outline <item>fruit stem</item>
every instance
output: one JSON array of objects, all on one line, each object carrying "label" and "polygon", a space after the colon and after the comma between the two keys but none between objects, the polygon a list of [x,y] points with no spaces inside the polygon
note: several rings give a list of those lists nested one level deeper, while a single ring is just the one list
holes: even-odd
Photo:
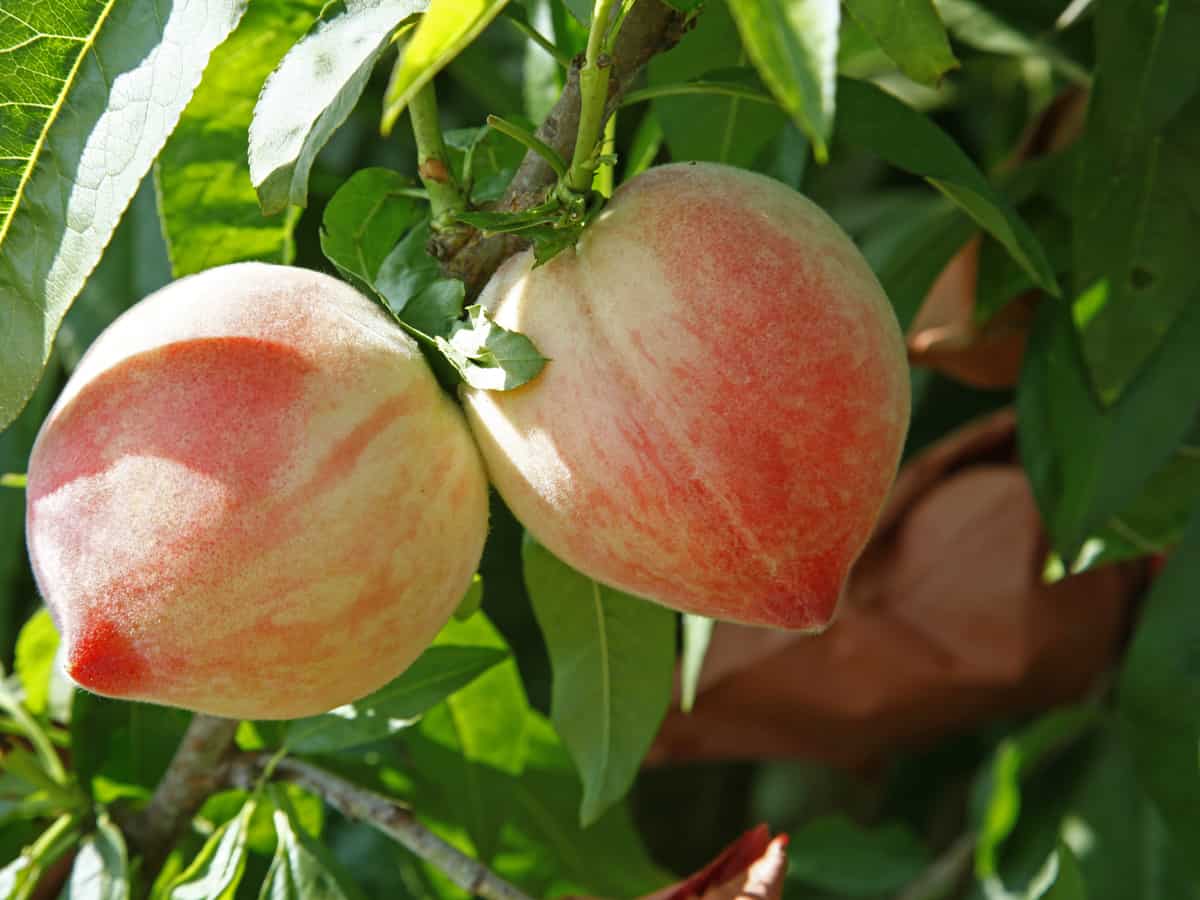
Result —
[{"label": "fruit stem", "polygon": [[453,228],[455,215],[466,206],[465,198],[451,170],[440,124],[434,84],[430,81],[414,95],[408,106],[418,153],[418,173],[429,195],[432,212],[432,228],[436,231],[444,231]]},{"label": "fruit stem", "polygon": [[583,193],[591,188],[596,162],[596,146],[604,126],[609,80],[612,64],[611,57],[603,51],[615,0],[596,0],[591,23],[584,64],[579,73],[580,97],[580,115],[575,146],[566,185],[572,191]]}]

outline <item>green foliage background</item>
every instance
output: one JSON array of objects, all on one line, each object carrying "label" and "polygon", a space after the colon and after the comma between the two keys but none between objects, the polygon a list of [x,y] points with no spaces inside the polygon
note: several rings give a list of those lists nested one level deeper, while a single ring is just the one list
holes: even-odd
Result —
[{"label": "green foliage background", "polygon": [[[244,750],[284,749],[413,806],[436,832],[537,897],[573,892],[630,898],[698,867],[759,820],[791,835],[790,895],[821,898],[897,896],[941,859],[967,858],[972,877],[949,896],[1112,900],[1200,898],[1200,605],[1200,277],[1193,258],[1200,240],[1200,2],[1103,0],[1060,7],[1036,0],[708,0],[676,48],[653,59],[616,117],[617,180],[664,160],[709,159],[760,170],[812,196],[860,243],[906,326],[939,272],[972,233],[985,233],[978,289],[982,321],[1027,289],[1044,293],[1016,390],[978,391],[917,370],[908,456],[982,412],[1016,403],[1021,456],[1053,545],[1047,571],[1076,571],[1149,554],[1170,554],[1109,686],[1083,705],[1024,720],[1003,720],[896,757],[867,780],[801,761],[696,765],[636,772],[668,700],[676,642],[694,663],[708,638],[703,622],[690,621],[677,638],[675,616],[587,580],[532,543],[497,499],[481,571],[482,611],[453,622],[409,674],[356,706],[353,722],[326,716],[287,725],[244,722],[237,741]],[[523,149],[483,124],[489,114],[535,124],[550,110],[564,83],[555,55],[526,37],[535,28],[567,59],[584,47],[590,2],[486,2],[238,0],[10,0],[0,13],[0,475],[22,473],[40,421],[90,342],[121,311],[173,277],[252,257],[337,272],[376,297],[419,334],[442,378],[509,387],[535,376],[543,361],[520,338],[465,315],[463,285],[443,278],[422,250],[429,226],[406,121],[380,136],[420,86],[434,77],[452,165],[480,203],[500,197]],[[76,853],[64,896],[122,897],[145,884],[115,822],[150,796],[188,723],[188,714],[74,692],[52,666],[58,640],[27,569],[19,476],[0,488],[0,823],[0,894],[24,898],[63,854]],[[252,795],[234,789],[212,796],[154,884],[158,896],[290,896],[462,897],[445,877],[370,829],[324,809],[314,794],[275,785]],[[1034,116],[1067,87],[1092,91],[1084,136],[1070,148],[1015,168],[1004,165]],[[134,128],[126,98],[149,84],[158,107]],[[167,29],[187,37],[179,57],[167,59]]]}]

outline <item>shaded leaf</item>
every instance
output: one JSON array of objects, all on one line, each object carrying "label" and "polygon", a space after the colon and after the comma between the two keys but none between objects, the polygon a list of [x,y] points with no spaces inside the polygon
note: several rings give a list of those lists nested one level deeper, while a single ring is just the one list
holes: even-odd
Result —
[{"label": "shaded leaf", "polygon": [[[764,147],[772,140],[787,119],[781,110],[771,105],[748,101],[736,96],[687,95],[662,97],[654,100],[651,108],[659,123],[672,156],[677,159],[716,161],[750,168]],[[695,26],[678,46],[666,53],[653,57],[647,67],[649,87],[653,89],[677,85],[702,77],[713,71],[746,66],[749,61],[745,50],[729,37],[736,28],[726,2],[710,0],[695,21]]]},{"label": "shaded leaf", "polygon": [[895,166],[923,177],[965,211],[981,226],[1000,242],[1041,288],[1058,294],[1057,281],[1040,243],[1004,197],[989,182],[957,144],[932,121],[874,85],[844,77],[839,81],[840,113],[838,121],[839,135],[850,143],[863,147]]},{"label": "shaded leaf", "polygon": [[346,884],[336,871],[329,851],[295,823],[295,813],[286,794],[272,785],[271,796],[274,802],[272,817],[277,840],[275,853],[259,894],[260,900],[348,900],[359,895],[353,886]]},{"label": "shaded leaf", "polygon": [[285,745],[288,750],[299,753],[329,753],[383,738],[415,723],[422,714],[506,658],[506,653],[497,647],[435,646],[429,648],[401,675],[368,697],[318,716],[296,720],[289,725]]},{"label": "shaded leaf", "polygon": [[986,52],[1023,58],[1043,59],[1068,79],[1084,85],[1090,80],[1090,75],[1085,69],[1054,47],[1031,37],[1002,20],[999,16],[973,0],[936,0],[937,9],[951,34],[964,44]]},{"label": "shaded leaf", "polygon": [[1097,69],[1073,203],[1075,279],[1073,315],[1093,383],[1103,403],[1115,402],[1178,322],[1200,288],[1200,271],[1195,264],[1195,234],[1200,232],[1200,179],[1194,162],[1200,155],[1200,69],[1195,62],[1195,49],[1200,43],[1200,6],[1188,2],[1148,4],[1130,0],[1101,3],[1096,14]]},{"label": "shaded leaf", "polygon": [[1153,474],[1163,468],[1193,426],[1200,409],[1200,372],[1194,364],[1195,347],[1200,345],[1200,303],[1193,303],[1147,366],[1125,392],[1118,404],[1106,410],[1092,391],[1073,327],[1063,306],[1046,303],[1039,308],[1025,361],[1017,397],[1021,454],[1040,509],[1055,547],[1067,561],[1074,561],[1086,539],[1135,501]]},{"label": "shaded leaf", "polygon": [[823,163],[827,157],[827,143],[832,131],[836,82],[836,67],[840,8],[837,0],[739,0],[730,6],[744,45],[763,79],[784,108],[809,137],[817,160]]},{"label": "shaded leaf", "polygon": [[79,841],[78,824],[74,815],[63,814],[30,845],[22,850],[21,855],[0,869],[0,895],[9,900],[26,900],[31,897],[45,870]]},{"label": "shaded leaf", "polygon": [[892,58],[904,73],[917,82],[935,86],[947,71],[957,67],[958,63],[951,50],[945,28],[932,0],[847,0],[847,9],[888,56]]},{"label": "shaded leaf", "polygon": [[0,105],[5,111],[0,137],[0,329],[6,339],[0,370],[0,429],[10,424],[29,399],[49,358],[54,338],[64,315],[98,261],[121,216],[191,96],[214,48],[233,30],[245,9],[245,0],[207,0],[163,6],[154,0],[66,0],[50,4],[37,0],[6,0],[0,51]]},{"label": "shaded leaf", "polygon": [[250,177],[247,150],[250,126],[262,84],[290,48],[313,23],[324,4],[319,0],[255,0],[232,36],[213,54],[212,63],[159,158],[155,169],[164,233],[169,247],[173,274],[179,277],[228,263],[250,259],[289,264],[295,254],[291,235],[297,219],[296,209],[270,218],[263,217]]},{"label": "shaded leaf", "polygon": [[905,827],[896,824],[866,830],[840,815],[812,821],[792,835],[789,850],[789,881],[853,897],[872,897],[899,889],[922,871],[929,862],[929,854],[923,844]]},{"label": "shaded leaf", "polygon": [[290,50],[264,84],[249,128],[249,169],[263,213],[272,215],[283,211],[288,205],[307,206],[307,182],[315,157],[357,103],[376,62],[389,47],[394,31],[426,8],[427,0],[340,0],[329,5],[315,27]]},{"label": "shaded leaf", "polygon": [[670,698],[674,661],[675,617],[670,610],[602,585],[570,568],[527,535],[523,548],[525,578],[533,608],[548,648],[554,673],[551,709],[552,721],[576,764],[584,785],[579,822],[586,827],[627,793],[660,725]]},{"label": "shaded leaf", "polygon": [[[1160,812],[1178,847],[1185,849],[1200,846],[1200,767],[1196,758],[1200,734],[1200,609],[1195,602],[1195,585],[1200,582],[1200,508],[1193,515],[1183,541],[1153,585],[1118,683],[1118,708],[1124,741],[1132,753],[1138,778]],[[1194,879],[1200,879],[1200,859],[1193,852],[1184,856]]]}]

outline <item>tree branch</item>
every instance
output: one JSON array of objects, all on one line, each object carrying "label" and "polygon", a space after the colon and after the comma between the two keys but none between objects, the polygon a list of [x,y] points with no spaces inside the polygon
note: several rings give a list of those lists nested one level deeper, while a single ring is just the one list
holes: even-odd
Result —
[{"label": "tree branch", "polygon": [[[618,106],[621,98],[651,57],[672,47],[682,35],[683,16],[659,0],[640,0],[626,18],[612,52],[613,65],[611,70],[606,107],[606,117]],[[511,235],[485,236],[472,229],[447,236],[434,235],[430,248],[448,276],[461,279],[466,283],[468,296],[474,298],[503,261],[525,245],[521,238]],[[566,159],[572,159],[580,114],[579,59],[569,69],[563,93],[537,131],[537,137]],[[496,204],[495,209],[515,211],[524,210],[544,201],[547,190],[556,183],[556,174],[540,155],[527,152],[503,199]]]},{"label": "tree branch", "polygon": [[[318,794],[331,806],[348,818],[366,823],[392,838],[418,856],[440,869],[459,887],[485,900],[532,900],[528,896],[495,874],[483,864],[458,850],[421,824],[410,810],[387,798],[369,791],[325,770],[296,759],[283,758],[274,765],[273,776],[302,786]],[[230,771],[230,780],[234,785],[248,790],[252,789],[271,760],[270,754],[252,754],[236,760]]]},{"label": "tree branch", "polygon": [[234,743],[238,721],[201,714],[195,714],[183,739],[148,805],[136,816],[124,824],[124,830],[132,843],[142,854],[146,872],[156,873],[179,834],[187,825],[206,798],[218,788],[225,778],[225,763]]}]

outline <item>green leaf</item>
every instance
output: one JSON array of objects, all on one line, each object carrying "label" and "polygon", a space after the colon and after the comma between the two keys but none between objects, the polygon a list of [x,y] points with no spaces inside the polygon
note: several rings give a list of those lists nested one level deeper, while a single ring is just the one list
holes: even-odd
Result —
[{"label": "green leaf", "polygon": [[27,900],[32,896],[44,872],[79,840],[78,822],[74,814],[63,814],[29,846],[23,849],[21,855],[0,870],[0,895],[8,900]]},{"label": "green leaf", "polygon": [[681,709],[685,712],[691,712],[695,701],[700,676],[715,622],[711,619],[703,616],[685,613],[682,617],[683,627],[683,645],[680,669],[681,683]]},{"label": "green leaf", "polygon": [[976,785],[973,805],[976,811],[978,835],[975,850],[975,871],[980,880],[999,877],[1000,848],[1013,833],[1021,812],[1023,783],[1056,752],[1074,742],[1097,725],[1099,718],[1097,709],[1089,704],[1058,709],[1042,716],[1019,733],[1001,742],[996,748],[990,765]]},{"label": "green leaf", "polygon": [[358,894],[352,887],[344,885],[333,867],[329,851],[293,822],[294,814],[286,794],[272,786],[271,795],[275,805],[272,815],[277,839],[276,850],[259,895],[259,900],[346,900]]},{"label": "green leaf", "polygon": [[395,248],[402,235],[420,221],[424,211],[423,204],[413,197],[415,188],[411,180],[390,169],[376,167],[358,170],[337,190],[324,209],[320,239],[322,252],[346,278],[362,290],[371,291],[383,262]]},{"label": "green leaf", "polygon": [[872,897],[898,890],[921,872],[929,862],[928,850],[908,829],[900,825],[890,825],[869,829],[861,828],[842,815],[813,820],[791,836],[788,853],[789,858],[788,881],[850,897]]},{"label": "green leaf", "polygon": [[1057,295],[1058,287],[1054,273],[1039,242],[1002,194],[997,191],[956,143],[932,121],[874,85],[842,77],[838,88],[841,107],[838,121],[839,135],[847,141],[870,151],[893,165],[922,177],[964,210],[981,226],[1000,242],[1041,288]]},{"label": "green leaf", "polygon": [[191,864],[166,888],[165,897],[169,900],[233,900],[246,868],[248,824],[257,804],[256,798],[252,798],[245,803],[237,816],[224,824],[212,834]]},{"label": "green leaf", "polygon": [[73,702],[70,729],[73,767],[80,784],[100,802],[108,802],[121,796],[140,798],[148,796],[162,777],[182,738],[191,716],[183,710],[109,699],[77,690]]},{"label": "green leaf", "polygon": [[946,72],[958,66],[958,62],[951,50],[945,27],[931,0],[847,0],[847,10],[907,76],[920,83],[936,86]]},{"label": "green leaf", "polygon": [[386,92],[381,126],[383,134],[387,135],[413,95],[422,88],[499,14],[508,0],[431,0],[425,13],[412,36],[405,45]]},{"label": "green leaf", "polygon": [[[1180,849],[1200,846],[1200,764],[1197,754],[1200,737],[1200,608],[1195,602],[1195,586],[1200,583],[1200,509],[1195,511],[1184,538],[1151,590],[1118,683],[1118,708],[1124,741],[1132,752],[1139,780],[1156,805]],[[1200,858],[1189,852],[1186,857],[1194,879],[1200,879]]]},{"label": "green leaf", "polygon": [[1200,66],[1196,66],[1195,49],[1200,43],[1200,7],[1188,2],[1148,4],[1131,0],[1114,0],[1099,5],[1096,16],[1097,70],[1074,199],[1075,269],[1073,311],[1092,381],[1103,403],[1114,403],[1176,325],[1200,288],[1200,269],[1195,264],[1195,235],[1200,225],[1200,185],[1194,161],[1200,156]]},{"label": "green leaf", "polygon": [[1062,305],[1045,303],[1038,309],[1017,395],[1020,453],[1054,546],[1066,561],[1074,561],[1085,541],[1136,500],[1152,476],[1166,464],[1191,429],[1200,409],[1200,372],[1195,365],[1195,348],[1200,345],[1200,303],[1194,301],[1155,355],[1114,407],[1103,408],[1091,388],[1068,313]]},{"label": "green leaf", "polygon": [[[417,739],[411,743],[416,772],[439,772],[438,787],[465,823],[478,858],[487,863],[495,853],[508,813],[498,798],[493,773],[519,775],[524,767],[526,751],[526,721],[530,710],[515,661],[509,659],[497,665],[426,714],[415,731]],[[433,646],[465,646],[496,649],[508,653],[508,645],[482,612],[465,621],[451,620],[439,635]],[[444,767],[447,751],[450,756],[449,770]]]},{"label": "green leaf", "polygon": [[59,644],[59,635],[48,611],[43,606],[23,626],[19,635],[16,648],[15,669],[24,690],[24,703],[31,713],[42,716],[46,711],[50,688],[50,681]]},{"label": "green leaf", "polygon": [[[680,160],[708,160],[744,167],[751,167],[764,147],[772,140],[787,120],[781,109],[735,96],[707,95],[661,96],[653,101],[652,108],[673,157]],[[695,26],[674,49],[651,59],[647,68],[649,86],[653,90],[688,82],[714,71],[746,66],[749,61],[743,48],[729,37],[735,26],[727,5],[723,0],[710,0],[695,21]]]},{"label": "green leaf", "polygon": [[744,45],[765,83],[796,123],[809,136],[817,161],[824,162],[828,157],[827,145],[833,125],[837,53],[840,10],[837,0],[739,0],[730,6]]},{"label": "green leaf", "polygon": [[384,738],[415,723],[422,714],[506,658],[507,653],[495,647],[435,646],[429,648],[400,676],[368,697],[319,716],[296,720],[290,724],[284,744],[289,751],[299,753],[330,753]]},{"label": "green leaf", "polygon": [[468,321],[457,323],[449,339],[436,337],[437,346],[467,384],[474,388],[485,390],[512,390],[536,378],[546,363],[531,340],[523,334],[506,329],[496,323],[482,306],[474,305],[467,308]]},{"label": "green leaf", "polygon": [[322,0],[254,0],[234,34],[213,54],[212,62],[155,167],[164,232],[169,247],[173,272],[176,278],[242,259],[290,263],[294,255],[292,232],[298,217],[296,210],[268,218],[263,216],[249,174],[247,148],[254,107],[265,80],[291,46],[314,22],[323,5]]},{"label": "green leaf", "polygon": [[272,215],[283,211],[288,205],[307,206],[308,175],[318,153],[356,105],[378,60],[389,47],[395,30],[425,9],[427,0],[343,0],[329,4],[316,26],[288,52],[262,88],[249,129],[249,167],[263,213]]},{"label": "green leaf", "polygon": [[660,152],[664,138],[662,127],[653,109],[648,109],[640,119],[624,162],[625,166],[622,180],[627,181],[651,167]]},{"label": "green leaf", "polygon": [[476,573],[473,577],[470,586],[454,612],[455,620],[464,621],[470,618],[481,609],[484,593],[483,581],[480,575]]},{"label": "green leaf", "polygon": [[[585,829],[579,823],[578,811],[582,800],[582,790],[570,756],[549,720],[531,711],[527,727],[528,751],[526,766],[519,779],[513,779],[504,796],[513,827],[506,834],[509,843],[525,850],[526,867],[545,871],[535,895],[545,897],[583,894],[607,897],[635,897],[660,888],[671,878],[654,864],[643,845],[626,804],[616,804]],[[539,882],[531,878],[525,883],[532,887]],[[527,879],[530,873],[524,871],[519,873]],[[510,850],[504,856],[516,856]]]},{"label": "green leaf", "polygon": [[124,839],[120,831],[106,814],[101,814],[97,819],[95,832],[88,835],[81,841],[68,882],[59,900],[129,900],[131,893],[129,863]]},{"label": "green leaf", "polygon": [[968,46],[990,53],[1009,56],[1044,60],[1065,77],[1086,87],[1091,78],[1086,70],[1054,47],[1028,36],[973,0],[936,0],[937,9],[946,27],[957,40]]},{"label": "green leaf", "polygon": [[51,4],[37,0],[5,0],[0,45],[0,107],[5,110],[0,132],[0,333],[5,335],[0,374],[0,429],[10,424],[29,399],[50,356],[54,336],[66,312],[99,259],[122,214],[192,94],[211,53],[235,27],[245,8],[245,0],[201,0],[164,6],[155,0],[65,0]]},{"label": "green leaf", "polygon": [[1054,862],[1055,875],[1053,883],[1044,891],[1026,893],[1029,900],[1087,900],[1088,892],[1077,858],[1068,845],[1061,841],[1054,855]]},{"label": "green leaf", "polygon": [[551,716],[581,775],[585,791],[579,813],[581,825],[590,825],[628,792],[665,714],[672,690],[674,665],[675,615],[665,608],[602,585],[570,568],[527,535],[523,547],[525,578],[533,608],[548,649],[554,673]]}]

